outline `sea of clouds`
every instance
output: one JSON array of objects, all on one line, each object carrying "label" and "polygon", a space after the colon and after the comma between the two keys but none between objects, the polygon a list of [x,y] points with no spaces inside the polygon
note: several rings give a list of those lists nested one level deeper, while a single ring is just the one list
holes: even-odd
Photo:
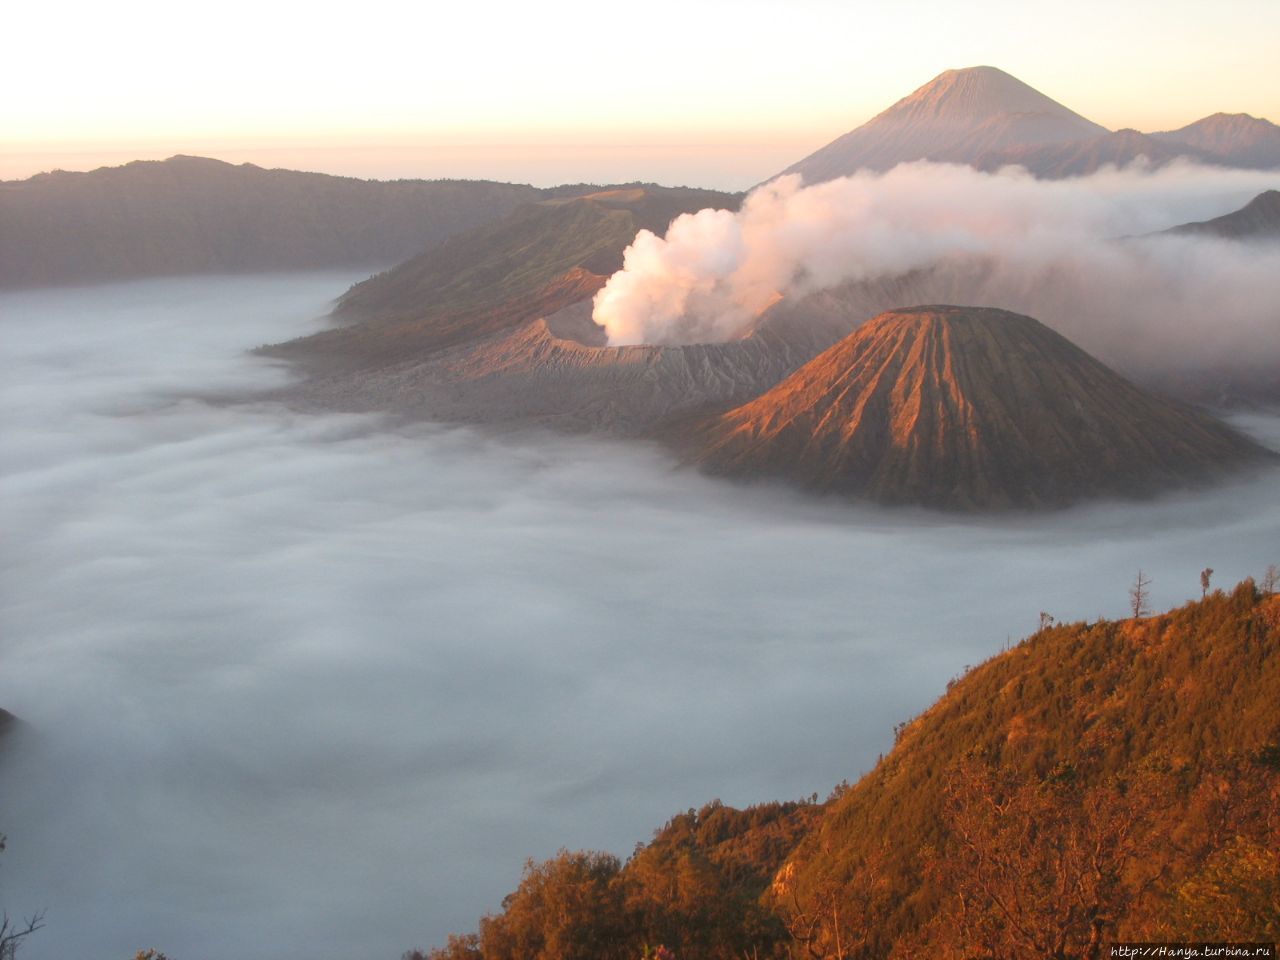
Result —
[{"label": "sea of clouds", "polygon": [[[718,797],[736,805],[825,792],[868,768],[892,743],[892,728],[939,696],[950,678],[1034,629],[1041,609],[1067,620],[1122,615],[1138,567],[1150,574],[1157,607],[1197,596],[1202,567],[1224,586],[1280,560],[1280,510],[1274,471],[1210,493],[990,520],[817,502],[783,490],[730,486],[675,467],[658,448],[534,434],[502,437],[444,425],[394,426],[366,416],[306,413],[228,398],[285,382],[286,371],[243,351],[310,330],[353,276],[326,275],[182,279],[0,295],[0,523],[0,704],[28,722],[25,735],[0,758],[0,902],[12,915],[47,908],[47,926],[23,946],[23,960],[128,956],[153,945],[177,960],[388,957],[472,927],[517,882],[524,859],[587,846],[625,854],[672,814]],[[1279,446],[1280,419],[1257,413],[1239,422]]]}]

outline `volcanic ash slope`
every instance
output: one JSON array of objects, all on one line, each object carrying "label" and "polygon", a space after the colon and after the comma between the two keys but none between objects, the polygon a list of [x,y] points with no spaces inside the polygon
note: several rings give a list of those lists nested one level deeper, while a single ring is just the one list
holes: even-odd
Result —
[{"label": "volcanic ash slope", "polygon": [[1091,496],[1147,496],[1167,488],[1201,484],[1274,456],[1209,416],[1145,393],[1036,320],[998,309],[950,306],[923,306],[883,312],[756,399],[713,419],[693,433],[693,459],[715,473],[745,478],[781,476],[813,489],[882,501],[964,510],[1057,506]]}]

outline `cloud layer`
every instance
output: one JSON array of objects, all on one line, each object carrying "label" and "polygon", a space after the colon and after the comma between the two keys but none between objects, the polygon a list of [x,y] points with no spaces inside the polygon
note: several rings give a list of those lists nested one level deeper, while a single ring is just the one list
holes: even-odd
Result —
[{"label": "cloud layer", "polygon": [[[1272,476],[1211,494],[1136,506],[1105,505],[1042,518],[985,522],[816,503],[778,490],[734,488],[677,470],[655,449],[540,436],[498,439],[435,425],[389,430],[369,417],[300,415],[272,405],[226,405],[221,394],[280,381],[282,371],[240,350],[306,331],[350,276],[169,281],[2,296],[0,512],[7,538],[0,565],[0,704],[27,719],[34,731],[0,770],[0,828],[11,842],[0,863],[0,897],[11,913],[47,906],[49,924],[23,950],[24,959],[126,955],[152,945],[182,959],[389,956],[469,927],[515,885],[524,858],[550,856],[560,845],[628,851],[673,813],[718,797],[733,805],[819,792],[867,768],[891,743],[893,725],[925,707],[957,672],[1033,629],[1040,609],[1067,619],[1122,614],[1134,570],[1150,572],[1157,606],[1197,594],[1199,570],[1210,564],[1223,584],[1279,561],[1280,517]],[[1280,441],[1275,419],[1258,417],[1250,425]]]}]

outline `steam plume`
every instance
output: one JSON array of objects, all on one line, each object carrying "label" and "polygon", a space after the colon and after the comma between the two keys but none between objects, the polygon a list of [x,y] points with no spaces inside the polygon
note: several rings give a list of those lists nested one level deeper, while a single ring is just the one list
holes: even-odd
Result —
[{"label": "steam plume", "polygon": [[[1240,347],[1239,338],[1276,328],[1280,286],[1275,246],[1252,247],[1208,238],[1162,237],[1124,243],[1117,240],[1232,211],[1277,182],[1276,172],[1226,170],[1179,163],[1153,171],[1139,164],[1072,180],[1040,181],[1016,167],[986,174],[967,167],[923,162],[902,165],[884,174],[867,172],[805,188],[798,176],[783,177],[755,189],[737,213],[707,210],[675,219],[664,239],[643,230],[626,252],[624,266],[597,295],[593,313],[613,344],[717,342],[743,335],[755,316],[781,296],[798,296],[841,285],[945,266],[952,283],[946,293],[972,303],[1027,311],[1098,350],[1117,345],[1116,328],[1124,327],[1130,340],[1146,319],[1159,324],[1163,352],[1197,348],[1207,337],[1224,349]],[[957,287],[956,275],[970,278]]]}]

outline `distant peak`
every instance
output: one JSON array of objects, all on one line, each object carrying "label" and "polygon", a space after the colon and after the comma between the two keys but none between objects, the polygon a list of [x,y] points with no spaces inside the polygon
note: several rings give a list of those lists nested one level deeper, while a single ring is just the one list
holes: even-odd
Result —
[{"label": "distant peak", "polygon": [[971,86],[988,89],[1023,89],[1035,92],[1032,87],[1007,72],[995,67],[983,65],[971,67],[948,69],[915,91],[911,96],[934,92],[941,92],[959,87]]},{"label": "distant peak", "polygon": [[982,122],[1001,115],[1049,115],[1080,122],[1088,126],[1096,126],[1014,76],[996,67],[983,65],[945,71],[880,114],[877,120],[916,122],[924,120],[967,123]]},{"label": "distant peak", "polygon": [[848,175],[860,169],[887,170],[902,162],[921,160],[971,163],[991,152],[1017,146],[1087,140],[1108,133],[1105,128],[1085,118],[995,66],[983,65],[948,69],[866,122],[782,172],[802,174],[808,184]]},{"label": "distant peak", "polygon": [[945,71],[939,76],[961,76],[970,75],[978,77],[1005,78],[1018,82],[1015,77],[999,68],[989,65],[978,65],[964,68],[953,68]]},{"label": "distant peak", "polygon": [[230,164],[220,160],[192,155],[176,154],[166,159],[163,163],[174,164],[186,164],[217,165],[230,166]]},{"label": "distant peak", "polygon": [[1257,118],[1247,113],[1237,113],[1217,112],[1204,118],[1201,122],[1259,122],[1261,118]]},{"label": "distant peak", "polygon": [[1177,134],[1216,132],[1247,131],[1258,133],[1273,131],[1277,129],[1276,125],[1265,118],[1255,117],[1246,113],[1232,113],[1218,112],[1192,122],[1175,131],[1169,131],[1168,135]]}]

